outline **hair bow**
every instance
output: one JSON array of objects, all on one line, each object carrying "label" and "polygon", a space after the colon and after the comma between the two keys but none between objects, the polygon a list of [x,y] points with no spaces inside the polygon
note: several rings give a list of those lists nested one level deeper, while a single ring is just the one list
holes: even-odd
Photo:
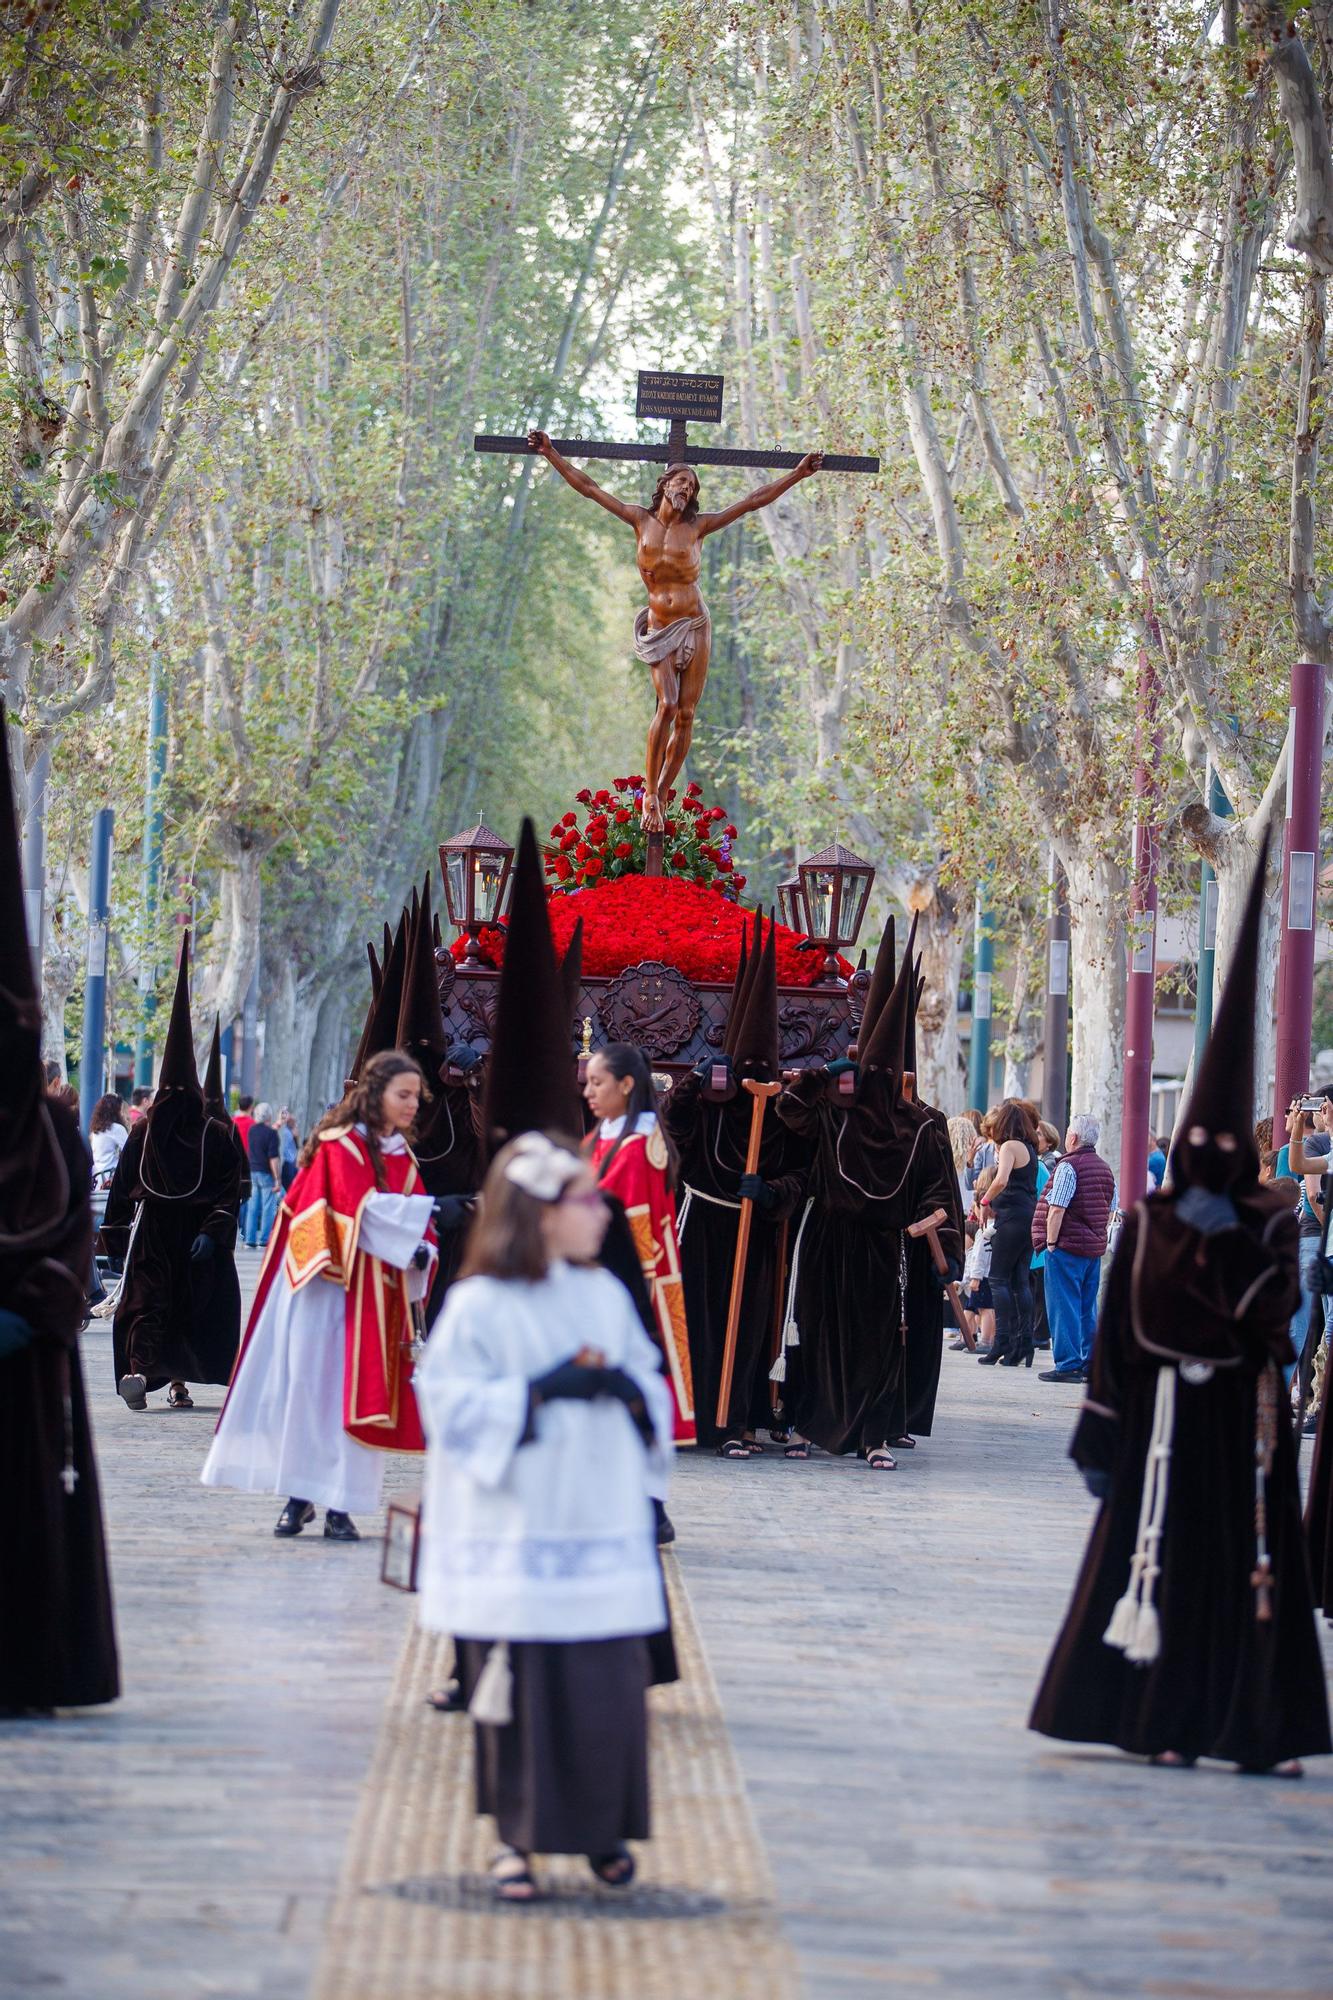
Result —
[{"label": "hair bow", "polygon": [[558,1199],[564,1190],[583,1170],[580,1160],[539,1133],[527,1133],[514,1141],[503,1171],[504,1178],[538,1200],[552,1202]]}]

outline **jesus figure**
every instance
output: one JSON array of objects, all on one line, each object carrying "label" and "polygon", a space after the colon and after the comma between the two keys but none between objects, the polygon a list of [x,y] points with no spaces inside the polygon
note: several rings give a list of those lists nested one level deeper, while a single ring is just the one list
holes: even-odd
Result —
[{"label": "jesus figure", "polygon": [[688,464],[668,464],[648,507],[627,503],[612,495],[561,455],[545,432],[532,429],[527,436],[528,447],[543,456],[574,490],[604,507],[635,530],[639,571],[648,593],[648,605],[635,616],[634,651],[652,672],[658,703],[648,732],[642,817],[646,832],[663,831],[665,798],[681,772],[690,745],[695,713],[706,681],[711,649],[711,619],[698,587],[702,540],[744,515],[764,507],[822,467],[823,451],[808,452],[794,469],[714,514],[698,512],[699,481]]}]

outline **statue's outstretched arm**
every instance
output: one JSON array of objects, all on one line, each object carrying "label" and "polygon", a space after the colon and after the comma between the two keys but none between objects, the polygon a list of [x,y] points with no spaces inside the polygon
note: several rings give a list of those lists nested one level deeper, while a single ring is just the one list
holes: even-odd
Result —
[{"label": "statue's outstretched arm", "polygon": [[822,468],[823,450],[806,454],[795,468],[778,479],[755,490],[731,506],[715,513],[701,514],[696,522],[700,537],[716,532],[742,516],[772,503],[795,485]]},{"label": "statue's outstretched arm", "polygon": [[527,435],[528,447],[543,457],[575,491],[592,500],[635,529],[646,510],[621,500],[604,489],[557,451],[547,434],[538,430],[530,430]]}]

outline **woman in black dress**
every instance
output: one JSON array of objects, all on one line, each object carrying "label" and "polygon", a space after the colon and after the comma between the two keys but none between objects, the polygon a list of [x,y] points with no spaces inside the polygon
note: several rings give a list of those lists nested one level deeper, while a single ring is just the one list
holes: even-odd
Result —
[{"label": "woman in black dress", "polygon": [[979,1204],[995,1221],[989,1278],[996,1319],[996,1338],[989,1352],[979,1358],[983,1365],[1031,1366],[1034,1353],[1031,1277],[1031,1224],[1036,1205],[1036,1135],[1029,1112],[1018,1099],[1006,1099],[993,1116],[993,1131],[999,1150],[995,1178]]}]

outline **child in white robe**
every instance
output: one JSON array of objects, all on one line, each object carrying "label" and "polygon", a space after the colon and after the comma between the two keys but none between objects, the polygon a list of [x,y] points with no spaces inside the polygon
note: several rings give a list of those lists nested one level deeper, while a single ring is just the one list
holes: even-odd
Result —
[{"label": "child in white robe", "polygon": [[600,1246],[608,1214],[589,1167],[572,1151],[530,1132],[501,1150],[487,1176],[478,1223],[416,1380],[428,1445],[421,1570],[423,1626],[455,1636],[463,1685],[476,1725],[478,1811],[495,1816],[503,1844],[492,1869],[498,1897],[520,1901],[537,1893],[529,1858],[537,1852],[583,1853],[602,1882],[625,1887],[635,1871],[626,1842],[649,1832],[645,1692],[650,1679],[648,1637],[668,1623],[652,1506],[672,1453],[672,1402],[658,1356],[619,1280],[588,1263]]}]

